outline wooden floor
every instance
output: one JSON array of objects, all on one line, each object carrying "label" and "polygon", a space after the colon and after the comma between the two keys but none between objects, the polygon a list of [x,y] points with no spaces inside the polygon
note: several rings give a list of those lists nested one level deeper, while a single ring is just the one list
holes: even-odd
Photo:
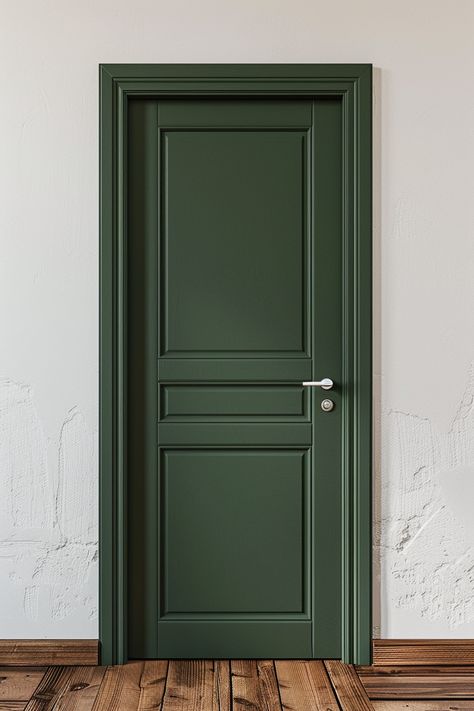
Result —
[{"label": "wooden floor", "polygon": [[197,661],[158,661],[136,662],[114,667],[0,667],[0,711],[193,711],[474,711],[474,667],[352,667],[337,661],[265,661],[259,660]]}]

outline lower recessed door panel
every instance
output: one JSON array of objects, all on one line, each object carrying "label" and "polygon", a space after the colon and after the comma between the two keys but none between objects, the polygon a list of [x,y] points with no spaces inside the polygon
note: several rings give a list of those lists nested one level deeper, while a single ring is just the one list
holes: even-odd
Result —
[{"label": "lower recessed door panel", "polygon": [[198,450],[164,451],[162,455],[161,476],[161,505],[160,514],[163,558],[161,567],[163,580],[163,613],[174,615],[265,614],[272,615],[308,613],[308,564],[306,559],[309,543],[307,514],[308,496],[307,454],[299,450],[268,450],[264,449],[218,450]]},{"label": "lower recessed door panel", "polygon": [[278,646],[282,654],[290,634],[296,649],[306,642],[307,655],[311,648],[311,627],[309,619],[308,600],[310,566],[307,557],[310,548],[308,510],[308,453],[300,450],[281,451],[261,449],[215,450],[164,450],[161,462],[161,530],[163,611],[158,630],[158,645],[174,654],[182,654],[185,646],[190,657],[198,654],[221,655],[224,639],[233,655],[250,656],[255,647],[255,624],[264,617],[266,633],[259,642],[262,655]]}]

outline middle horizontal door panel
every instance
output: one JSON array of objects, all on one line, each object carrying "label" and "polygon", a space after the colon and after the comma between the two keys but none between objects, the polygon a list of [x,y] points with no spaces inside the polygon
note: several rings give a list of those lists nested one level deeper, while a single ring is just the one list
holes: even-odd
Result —
[{"label": "middle horizontal door panel", "polygon": [[160,414],[162,420],[173,420],[180,421],[188,419],[232,419],[245,420],[250,418],[257,420],[309,420],[309,406],[308,389],[294,385],[261,385],[249,384],[245,385],[211,384],[165,384],[160,387]]},{"label": "middle horizontal door panel", "polygon": [[191,422],[166,422],[158,424],[158,438],[161,446],[205,446],[209,445],[222,446],[270,445],[279,446],[311,446],[312,430],[311,423],[281,423],[271,424],[267,423],[215,422],[211,423]]}]

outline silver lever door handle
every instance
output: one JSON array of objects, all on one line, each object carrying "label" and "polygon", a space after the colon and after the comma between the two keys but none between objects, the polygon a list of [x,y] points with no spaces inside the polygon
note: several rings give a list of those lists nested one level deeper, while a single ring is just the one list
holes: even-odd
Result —
[{"label": "silver lever door handle", "polygon": [[329,390],[333,388],[334,382],[329,378],[324,378],[320,381],[304,381],[301,385],[308,387],[320,387],[324,390]]}]

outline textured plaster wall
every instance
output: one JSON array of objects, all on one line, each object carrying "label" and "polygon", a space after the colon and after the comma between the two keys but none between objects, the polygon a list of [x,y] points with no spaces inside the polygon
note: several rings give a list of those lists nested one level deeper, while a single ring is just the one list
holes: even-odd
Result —
[{"label": "textured plaster wall", "polygon": [[97,63],[102,62],[373,62],[375,66],[375,431],[376,435],[375,632],[384,636],[474,637],[474,363],[473,108],[472,90],[474,10],[473,0],[332,0],[253,0],[95,1],[1,0],[0,5],[0,336],[0,637],[93,637],[97,635],[97,401],[98,256]]}]

